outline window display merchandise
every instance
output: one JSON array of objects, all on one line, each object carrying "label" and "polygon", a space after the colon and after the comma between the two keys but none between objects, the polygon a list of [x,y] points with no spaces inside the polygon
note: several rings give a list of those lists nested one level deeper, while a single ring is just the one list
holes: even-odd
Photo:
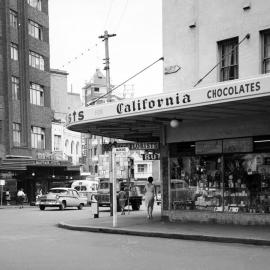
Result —
[{"label": "window display merchandise", "polygon": [[182,152],[173,154],[170,159],[170,181],[171,203],[174,210],[180,209],[191,210],[242,213],[242,212],[255,213],[270,213],[270,153],[243,153],[221,154],[196,155],[194,151],[186,152]]}]

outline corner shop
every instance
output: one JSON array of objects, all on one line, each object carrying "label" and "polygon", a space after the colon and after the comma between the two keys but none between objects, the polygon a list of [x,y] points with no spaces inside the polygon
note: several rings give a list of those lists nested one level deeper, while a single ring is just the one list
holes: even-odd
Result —
[{"label": "corner shop", "polygon": [[[256,224],[270,224],[270,123],[269,118],[270,106],[270,75],[264,75],[254,78],[229,81],[205,87],[138,98],[78,109],[70,114],[68,128],[75,131],[84,132],[90,132],[97,135],[141,142],[160,142],[160,155],[162,182],[162,216],[171,220],[183,220],[225,223]],[[174,179],[179,179],[178,183],[183,183],[183,187],[173,187]],[[185,185],[194,190],[193,194],[186,194]],[[177,120],[178,126],[174,128],[170,126],[171,120]]]}]

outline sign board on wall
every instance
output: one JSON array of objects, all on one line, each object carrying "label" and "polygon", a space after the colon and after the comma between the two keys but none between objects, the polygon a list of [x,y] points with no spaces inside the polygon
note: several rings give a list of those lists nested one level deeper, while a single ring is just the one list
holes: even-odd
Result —
[{"label": "sign board on wall", "polygon": [[4,186],[5,184],[5,180],[0,180],[0,186]]},{"label": "sign board on wall", "polygon": [[144,161],[145,160],[159,160],[160,158],[160,154],[158,153],[144,153],[146,154],[141,154],[141,155]]},{"label": "sign board on wall", "polygon": [[222,153],[222,140],[212,140],[210,141],[200,141],[195,143],[195,153],[199,155],[202,154],[213,154]]},{"label": "sign board on wall", "polygon": [[252,152],[253,150],[253,141],[251,137],[247,137],[249,138],[243,138],[225,139],[223,141],[223,152],[226,153],[248,152]]}]

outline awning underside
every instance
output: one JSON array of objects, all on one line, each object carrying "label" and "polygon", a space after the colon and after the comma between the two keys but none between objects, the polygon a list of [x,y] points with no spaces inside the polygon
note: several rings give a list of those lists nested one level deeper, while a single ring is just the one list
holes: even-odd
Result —
[{"label": "awning underside", "polygon": [[269,114],[270,118],[270,96],[267,96],[254,99],[235,101],[211,105],[183,109],[179,109],[171,111],[164,111],[133,116],[123,117],[116,119],[112,119],[87,123],[78,124],[73,126],[72,130],[84,133],[88,132],[95,135],[132,141],[144,142],[151,141],[159,141],[162,128],[165,126],[169,126],[171,120],[176,119],[180,121],[180,125],[183,123],[199,122],[217,119],[223,119],[239,117],[244,117]]}]

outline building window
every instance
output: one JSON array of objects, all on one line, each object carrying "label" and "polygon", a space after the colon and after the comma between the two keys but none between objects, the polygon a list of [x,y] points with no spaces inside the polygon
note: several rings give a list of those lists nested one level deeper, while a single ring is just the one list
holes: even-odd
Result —
[{"label": "building window", "polygon": [[11,77],[12,89],[12,99],[14,100],[18,100],[20,99],[19,86],[19,78],[13,76]]},{"label": "building window", "polygon": [[76,147],[76,155],[80,154],[79,153],[79,142],[77,142]]},{"label": "building window", "polygon": [[40,55],[34,52],[30,51],[29,56],[29,65],[32,67],[42,70],[44,70],[44,60],[43,56]]},{"label": "building window", "polygon": [[61,149],[61,135],[54,135],[54,151],[60,151]]},{"label": "building window", "polygon": [[68,152],[69,141],[67,139],[65,142],[65,151]]},{"label": "building window", "polygon": [[263,73],[270,73],[270,30],[269,30],[262,33],[263,47],[263,51],[262,49],[263,55]]},{"label": "building window", "polygon": [[42,5],[41,4],[42,0],[27,0],[27,3],[31,6],[35,8],[40,11],[41,11],[42,8],[41,7]]},{"label": "building window", "polygon": [[11,43],[11,47],[10,45],[11,51],[11,59],[14,60],[18,60],[18,45],[14,43]]},{"label": "building window", "polygon": [[96,156],[97,154],[97,148],[95,148],[97,147],[93,148],[93,155]]},{"label": "building window", "polygon": [[10,26],[11,26],[17,29],[18,27],[18,16],[17,12],[16,12],[12,10],[10,10]]},{"label": "building window", "polygon": [[35,105],[44,106],[44,90],[43,86],[34,83],[30,83],[30,103]]},{"label": "building window", "polygon": [[40,127],[32,126],[31,129],[31,140],[32,148],[39,149],[45,149],[45,129]]},{"label": "building window", "polygon": [[74,154],[74,141],[72,141],[71,144],[71,152],[69,153]]},{"label": "building window", "polygon": [[232,38],[234,39],[230,39],[218,42],[219,56],[219,61],[221,61],[220,66],[220,81],[224,81],[236,79],[238,78],[238,70],[239,66],[238,65],[238,45],[237,47],[238,42],[238,38]]},{"label": "building window", "polygon": [[143,173],[147,172],[147,164],[138,164],[138,173]]},{"label": "building window", "polygon": [[21,145],[21,125],[18,123],[13,123],[12,125],[13,141],[13,145],[17,147]]},{"label": "building window", "polygon": [[38,24],[31,20],[29,20],[28,27],[28,31],[29,35],[30,35],[35,38],[41,40],[43,40],[43,30],[42,26]]},{"label": "building window", "polygon": [[98,87],[94,87],[94,92],[99,92],[99,88]]}]

